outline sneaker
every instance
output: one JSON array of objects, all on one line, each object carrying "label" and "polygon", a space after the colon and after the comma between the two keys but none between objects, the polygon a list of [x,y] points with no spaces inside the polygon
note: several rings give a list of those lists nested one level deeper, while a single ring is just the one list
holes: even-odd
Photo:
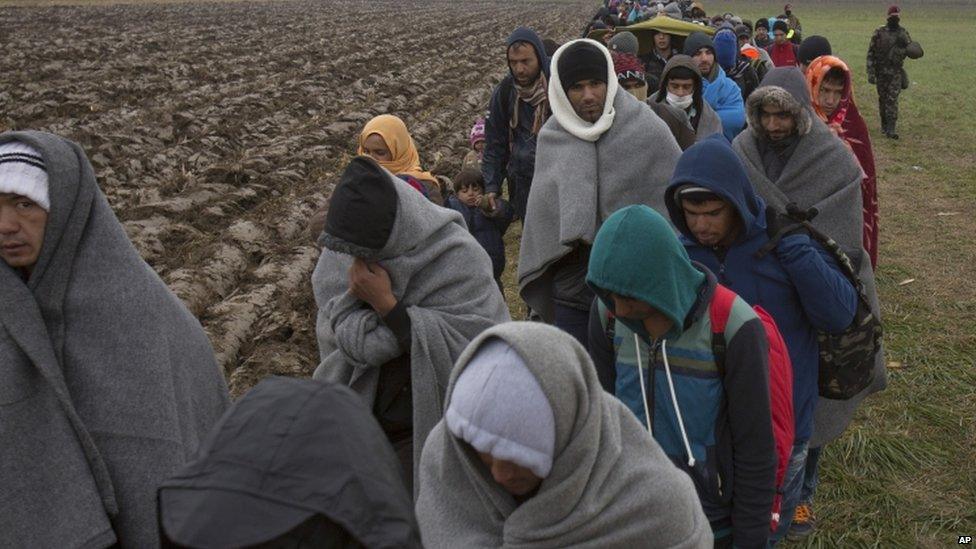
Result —
[{"label": "sneaker", "polygon": [[795,508],[794,515],[787,537],[788,541],[797,541],[806,537],[812,533],[816,524],[816,520],[813,514],[811,503],[801,503]]}]

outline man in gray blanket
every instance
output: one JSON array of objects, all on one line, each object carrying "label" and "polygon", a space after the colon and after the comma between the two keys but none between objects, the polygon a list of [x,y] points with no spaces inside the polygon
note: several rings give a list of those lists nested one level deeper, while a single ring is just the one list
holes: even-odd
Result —
[{"label": "man in gray blanket", "polygon": [[664,192],[681,151],[666,124],[646,105],[619,86],[610,53],[597,41],[582,39],[569,42],[556,51],[552,61],[548,95],[552,114],[539,134],[533,186],[529,198],[521,245],[518,276],[521,295],[528,305],[545,320],[570,333],[585,346],[590,308],[594,297],[585,282],[590,247],[602,221],[619,208],[634,204],[646,204],[665,214]]},{"label": "man in gray blanket", "polygon": [[492,325],[509,320],[509,312],[494,280],[490,258],[468,231],[459,212],[433,205],[424,196],[366,156],[352,159],[331,197],[324,230],[319,240],[324,249],[311,280],[318,308],[317,331],[321,362],[313,377],[351,386],[372,410],[397,453],[409,487],[427,434],[441,418],[443,397],[452,365],[469,341]]},{"label": "man in gray blanket", "polygon": [[[816,208],[819,212],[811,222],[814,226],[837,242],[851,259],[860,279],[874,315],[880,317],[874,274],[862,240],[863,226],[861,184],[863,173],[855,156],[812,111],[811,100],[802,73],[794,66],[772,69],[747,100],[748,129],[737,136],[732,146],[743,161],[752,184],[769,206],[783,213],[789,203],[794,203],[802,210]],[[884,389],[887,382],[884,358],[882,351],[875,357],[874,383],[850,400],[819,399],[815,413],[813,434],[810,440],[801,504],[810,510],[817,481],[818,462],[823,444],[839,437],[850,423],[857,408],[866,396]]]},{"label": "man in gray blanket", "polygon": [[203,328],[136,252],[98,187],[91,167],[80,146],[56,136],[33,131],[0,134],[0,371],[0,547],[157,547],[156,487],[189,459],[229,403],[225,383]]}]

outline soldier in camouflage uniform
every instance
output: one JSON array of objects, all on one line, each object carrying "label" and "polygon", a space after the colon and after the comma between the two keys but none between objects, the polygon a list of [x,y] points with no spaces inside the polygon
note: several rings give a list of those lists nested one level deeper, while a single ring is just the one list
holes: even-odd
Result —
[{"label": "soldier in camouflage uniform", "polygon": [[903,67],[907,47],[912,41],[907,30],[900,26],[900,12],[897,6],[891,6],[888,10],[887,24],[877,29],[872,37],[867,55],[867,70],[869,83],[876,85],[879,98],[879,111],[881,119],[882,130],[887,137],[897,140],[896,126],[898,115],[898,96],[903,88],[905,75]]}]

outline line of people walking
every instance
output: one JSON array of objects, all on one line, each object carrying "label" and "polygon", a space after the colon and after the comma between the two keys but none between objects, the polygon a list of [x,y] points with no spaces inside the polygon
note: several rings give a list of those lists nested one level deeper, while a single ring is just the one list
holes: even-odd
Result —
[{"label": "line of people walking", "polygon": [[[811,533],[821,449],[844,432],[863,399],[886,386],[876,282],[878,216],[874,164],[865,124],[854,103],[850,69],[828,51],[801,67],[771,67],[749,93],[725,73],[724,48],[740,39],[734,32],[690,33],[652,77],[624,32],[605,42],[584,38],[561,44],[550,55],[538,34],[522,26],[504,44],[509,74],[494,90],[487,113],[468,134],[471,150],[456,178],[443,178],[422,170],[418,148],[402,119],[387,113],[367,122],[325,208],[313,216],[311,233],[323,250],[312,275],[320,363],[311,380],[268,378],[231,406],[223,376],[201,325],[137,254],[100,190],[83,149],[63,138],[37,131],[0,134],[0,443],[0,545],[88,547],[765,547]],[[504,234],[516,219],[522,224],[517,291],[538,321],[513,323],[500,283],[506,260]]]}]

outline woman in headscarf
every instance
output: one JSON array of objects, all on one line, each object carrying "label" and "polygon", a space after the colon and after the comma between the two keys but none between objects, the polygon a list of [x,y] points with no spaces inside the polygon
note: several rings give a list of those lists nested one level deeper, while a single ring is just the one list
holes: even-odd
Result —
[{"label": "woman in headscarf", "polygon": [[814,110],[819,118],[824,122],[850,147],[857,159],[864,173],[861,188],[862,192],[864,225],[863,236],[863,244],[870,257],[872,267],[876,268],[878,259],[879,214],[875,166],[870,138],[866,125],[854,101],[851,72],[849,68],[841,59],[828,55],[818,57],[811,62],[806,73],[806,79]]},{"label": "woman in headscarf", "polygon": [[445,400],[445,415],[428,437],[421,460],[419,497],[416,506],[424,546],[434,549],[450,547],[588,547],[592,548],[657,547],[690,548],[711,547],[713,537],[690,478],[679,471],[624,405],[602,389],[587,351],[570,335],[542,323],[512,322],[490,328],[469,344],[453,369]]},{"label": "woman in headscarf", "polygon": [[403,120],[394,115],[384,114],[373,118],[365,125],[359,137],[357,154],[370,156],[384,168],[411,184],[436,204],[443,205],[444,201],[441,185],[437,177],[421,168],[418,150]]}]

